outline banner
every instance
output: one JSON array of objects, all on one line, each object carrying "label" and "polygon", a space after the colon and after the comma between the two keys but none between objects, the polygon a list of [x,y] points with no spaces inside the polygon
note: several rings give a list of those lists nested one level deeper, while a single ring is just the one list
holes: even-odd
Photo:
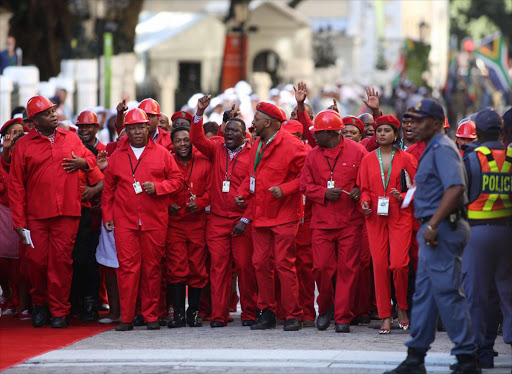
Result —
[{"label": "banner", "polygon": [[243,34],[243,38],[238,34],[227,34],[226,36],[223,61],[222,70],[222,76],[221,89],[224,90],[234,86],[238,81],[246,79],[247,40],[247,36]]},{"label": "banner", "polygon": [[506,94],[511,89],[511,81],[508,72],[510,68],[508,54],[508,49],[501,34],[497,33],[485,38],[476,44],[476,47],[474,51],[475,56],[483,61],[489,73],[489,78],[496,89]]},{"label": "banner", "polygon": [[110,99],[111,95],[111,66],[113,51],[113,34],[109,32],[104,33],[103,42],[104,67],[104,105],[106,109],[111,107]]}]

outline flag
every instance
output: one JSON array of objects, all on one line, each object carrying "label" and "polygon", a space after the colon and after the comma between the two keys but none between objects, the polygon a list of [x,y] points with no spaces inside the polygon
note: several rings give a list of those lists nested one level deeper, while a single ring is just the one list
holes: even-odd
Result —
[{"label": "flag", "polygon": [[511,87],[511,81],[508,72],[510,68],[508,54],[508,49],[503,37],[500,33],[496,33],[485,38],[478,42],[474,51],[475,56],[483,61],[489,73],[489,78],[497,90],[507,93]]}]

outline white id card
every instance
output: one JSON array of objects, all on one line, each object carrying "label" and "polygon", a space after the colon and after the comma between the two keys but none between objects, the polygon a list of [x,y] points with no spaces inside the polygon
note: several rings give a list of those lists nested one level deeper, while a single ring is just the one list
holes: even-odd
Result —
[{"label": "white id card", "polygon": [[335,187],[335,182],[336,181],[330,180],[328,181],[327,182],[327,189],[331,189]]},{"label": "white id card", "polygon": [[249,188],[251,193],[255,193],[255,178],[256,177],[252,176],[250,178],[250,184]]},{"label": "white id card", "polygon": [[380,197],[378,199],[377,215],[387,216],[389,212],[389,197]]},{"label": "white id card", "polygon": [[222,186],[222,192],[224,193],[228,193],[230,190],[230,181],[225,181],[227,180],[223,181]]},{"label": "white id card", "polygon": [[142,187],[141,188],[140,182],[136,181],[137,182],[133,183],[133,187],[136,194],[139,194],[143,192]]},{"label": "white id card", "polygon": [[409,188],[403,201],[401,208],[407,208],[410,204],[413,198],[416,188],[416,186],[413,186]]}]

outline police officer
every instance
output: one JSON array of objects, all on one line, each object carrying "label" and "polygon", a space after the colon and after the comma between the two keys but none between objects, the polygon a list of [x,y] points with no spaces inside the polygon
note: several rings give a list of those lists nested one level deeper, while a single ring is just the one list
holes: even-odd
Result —
[{"label": "police officer", "polygon": [[449,337],[455,345],[451,352],[458,357],[453,373],[481,373],[476,354],[477,348],[470,321],[467,302],[463,294],[459,291],[461,286],[461,258],[462,252],[469,239],[469,228],[464,208],[467,202],[466,188],[467,180],[461,157],[454,143],[443,132],[444,112],[439,103],[431,99],[424,99],[407,112],[412,119],[413,131],[416,137],[425,142],[426,148],[420,160],[415,179],[416,189],[414,199],[415,216],[421,224],[417,238],[420,246],[418,267],[411,319],[411,338],[405,343],[408,347],[408,357],[398,367],[385,374],[405,374],[426,373],[423,359],[435,338],[437,318],[441,317]]},{"label": "police officer", "polygon": [[462,264],[463,274],[463,288],[468,300],[473,329],[479,349],[480,364],[482,368],[493,368],[493,347],[497,332],[497,305],[490,300],[490,296],[498,292],[501,300],[503,316],[503,339],[508,344],[512,344],[512,252],[509,247],[512,242],[512,203],[510,199],[512,194],[512,148],[506,149],[503,143],[499,140],[502,129],[502,117],[492,109],[483,109],[475,117],[478,147],[465,155],[464,162],[468,176],[469,205],[468,216],[471,229],[471,238],[464,252]]}]

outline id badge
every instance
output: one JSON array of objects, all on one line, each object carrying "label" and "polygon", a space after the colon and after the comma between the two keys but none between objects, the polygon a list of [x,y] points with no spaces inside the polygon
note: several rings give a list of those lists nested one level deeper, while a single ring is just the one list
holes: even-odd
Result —
[{"label": "id badge", "polygon": [[251,193],[255,193],[255,176],[251,176],[250,179],[250,184],[249,189]]},{"label": "id badge", "polygon": [[224,193],[228,193],[230,190],[230,181],[225,181],[227,180],[223,181],[222,186],[222,192]]},{"label": "id badge", "polygon": [[139,194],[143,192],[142,187],[141,188],[140,182],[136,181],[137,182],[133,183],[133,187],[136,194]]},{"label": "id badge", "polygon": [[331,189],[335,187],[335,182],[336,181],[330,180],[328,181],[327,182],[327,189]]},{"label": "id badge", "polygon": [[377,215],[387,216],[389,212],[389,197],[380,197],[378,199]]}]

